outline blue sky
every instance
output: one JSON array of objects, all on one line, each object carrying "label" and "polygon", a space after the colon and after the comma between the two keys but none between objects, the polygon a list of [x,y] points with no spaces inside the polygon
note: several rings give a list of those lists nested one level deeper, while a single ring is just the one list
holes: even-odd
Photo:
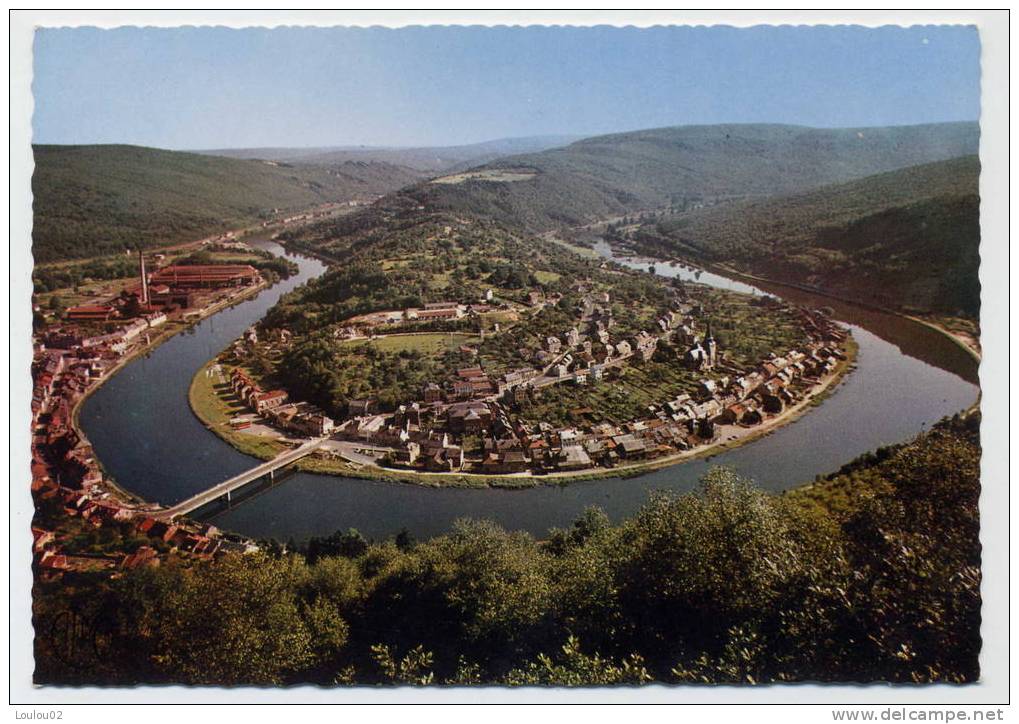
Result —
[{"label": "blue sky", "polygon": [[202,28],[40,29],[35,36],[33,140],[38,143],[127,143],[177,149],[272,146],[389,145],[454,145],[505,137],[553,134],[594,134],[671,125],[732,122],[775,122],[827,127],[889,125],[979,119],[980,46],[974,27],[782,27],[738,29],[729,27],[589,28],[310,28],[252,29]]}]

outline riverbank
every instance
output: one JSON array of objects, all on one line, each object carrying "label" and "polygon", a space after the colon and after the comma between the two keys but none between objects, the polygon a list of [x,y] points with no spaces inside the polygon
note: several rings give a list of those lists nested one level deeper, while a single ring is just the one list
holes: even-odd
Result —
[{"label": "riverbank", "polygon": [[820,297],[893,316],[919,324],[939,333],[963,350],[979,365],[982,359],[979,341],[968,336],[954,332],[943,324],[915,315],[841,295],[808,285],[766,277],[737,270],[725,264],[718,264],[695,261],[679,256],[662,259],[637,254],[633,258],[639,262],[680,264],[695,269],[700,269],[747,283],[781,287],[795,290]]},{"label": "riverbank", "polygon": [[940,333],[962,349],[979,364],[982,359],[978,341],[954,332],[942,324],[921,317],[878,305],[867,303],[810,286],[737,271],[725,265],[709,265],[703,266],[707,270],[749,282],[784,287],[801,291],[817,296],[829,298],[846,304],[850,304],[915,322]]},{"label": "riverbank", "polygon": [[982,352],[979,341],[969,335],[954,332],[945,325],[922,317],[910,315],[901,315],[904,317],[940,333],[957,344],[961,348],[969,354],[978,365],[982,362]]},{"label": "riverbank", "polygon": [[[850,335],[845,342],[845,360],[840,360],[831,374],[805,394],[803,398],[776,415],[755,426],[719,425],[721,431],[718,442],[654,459],[626,465],[542,474],[522,473],[491,475],[472,473],[446,473],[398,470],[379,466],[355,465],[341,459],[310,456],[294,464],[296,470],[315,474],[404,483],[427,487],[524,489],[542,486],[562,486],[572,483],[609,478],[633,478],[649,472],[699,459],[710,458],[753,442],[797,420],[828,397],[856,364],[858,346]],[[224,379],[217,385],[214,358],[201,367],[192,380],[188,397],[191,410],[207,429],[241,452],[266,461],[304,440],[286,437],[281,431],[276,437],[242,432],[233,428],[230,419],[249,411],[241,403],[233,404],[221,394],[231,387]]]}]

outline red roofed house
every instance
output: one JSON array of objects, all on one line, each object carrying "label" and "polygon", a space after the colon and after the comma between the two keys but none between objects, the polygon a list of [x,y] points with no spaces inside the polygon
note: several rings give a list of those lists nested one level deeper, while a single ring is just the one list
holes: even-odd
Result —
[{"label": "red roofed house", "polygon": [[32,527],[33,541],[33,552],[41,552],[47,545],[53,541],[55,537],[53,532],[34,527]]},{"label": "red roofed house", "polygon": [[66,319],[73,321],[107,321],[114,317],[115,312],[115,308],[111,306],[101,305],[82,305],[68,308],[65,314]]},{"label": "red roofed house", "polygon": [[254,395],[254,406],[256,411],[260,414],[277,407],[287,401],[288,397],[287,393],[282,390],[275,390]]}]

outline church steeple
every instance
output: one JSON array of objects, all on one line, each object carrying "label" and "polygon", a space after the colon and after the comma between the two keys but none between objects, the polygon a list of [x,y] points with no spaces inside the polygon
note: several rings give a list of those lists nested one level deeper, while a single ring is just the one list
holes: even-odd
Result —
[{"label": "church steeple", "polygon": [[708,368],[714,368],[717,360],[717,344],[712,333],[710,320],[708,320],[706,334],[704,341],[704,347],[708,357]]}]

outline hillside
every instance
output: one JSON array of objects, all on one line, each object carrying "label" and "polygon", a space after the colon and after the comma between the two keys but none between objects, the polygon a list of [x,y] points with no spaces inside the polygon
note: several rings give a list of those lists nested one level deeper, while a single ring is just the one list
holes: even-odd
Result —
[{"label": "hillside", "polygon": [[201,152],[237,158],[274,160],[298,164],[315,164],[326,165],[353,161],[389,163],[408,167],[424,173],[448,172],[486,163],[510,154],[534,153],[569,144],[582,138],[575,135],[552,135],[544,136],[498,139],[481,143],[441,147],[358,147],[229,149]]},{"label": "hillside", "polygon": [[562,148],[504,158],[481,167],[487,172],[514,171],[513,181],[467,175],[460,182],[426,183],[415,187],[415,197],[432,208],[479,213],[534,232],[576,225],[644,209],[684,209],[703,203],[802,192],[827,184],[843,182],[890,170],[977,153],[980,128],[973,122],[887,128],[821,129],[781,125],[726,125],[665,128],[588,138]]},{"label": "hillside", "polygon": [[647,251],[673,253],[677,251],[712,261],[732,264],[740,269],[788,281],[803,283],[870,303],[977,317],[979,313],[979,160],[975,155],[917,166],[786,197],[726,204],[678,214],[644,227],[633,236],[638,246]]},{"label": "hillside", "polygon": [[[606,352],[606,345],[634,339],[644,330],[661,331],[657,322],[677,307],[701,310],[688,320],[701,336],[708,317],[730,365],[750,367],[776,349],[785,351],[805,342],[805,333],[796,310],[760,306],[753,299],[697,285],[674,285],[651,275],[603,269],[599,261],[512,231],[489,219],[422,211],[401,193],[395,193],[365,210],[282,234],[289,248],[310,250],[338,261],[327,273],[282,298],[262,322],[267,329],[288,329],[294,340],[281,353],[262,352],[272,381],[302,399],[309,399],[339,418],[345,416],[349,401],[371,397],[387,411],[414,402],[429,382],[445,383],[460,369],[479,365],[495,378],[522,368],[545,369],[556,356],[540,360],[548,339],[576,327],[589,342],[587,361],[579,352],[575,362],[584,370]],[[515,410],[523,418],[568,424],[571,410],[585,408],[589,419],[619,422],[645,415],[649,404],[696,391],[703,372],[683,368],[684,340],[676,339],[671,351],[612,377],[613,385],[550,386]],[[368,350],[348,342],[358,325],[391,341],[409,333],[457,334],[456,343],[427,350],[416,344],[405,348]],[[449,300],[472,306],[471,314],[445,321],[414,321],[402,313],[397,320],[375,323],[365,318],[378,311],[415,309]],[[601,340],[592,330],[599,314],[612,331]]]},{"label": "hillside", "polygon": [[417,171],[379,162],[347,162],[330,166],[291,166],[130,146],[105,145],[101,146],[35,146],[33,251],[37,263],[117,253],[129,245],[156,246],[192,240],[208,234],[265,218],[273,209],[294,210],[334,201],[366,200],[417,180]]}]

